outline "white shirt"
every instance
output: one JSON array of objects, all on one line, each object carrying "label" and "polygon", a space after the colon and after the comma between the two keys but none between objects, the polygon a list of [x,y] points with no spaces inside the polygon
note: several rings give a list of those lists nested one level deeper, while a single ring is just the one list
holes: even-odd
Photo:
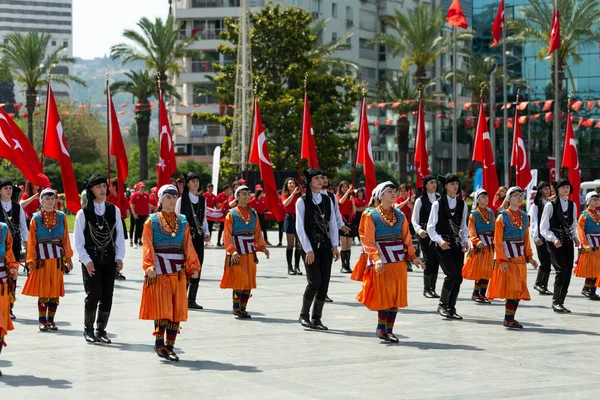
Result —
[{"label": "white shirt", "polygon": [[[346,225],[344,221],[340,211],[337,197],[334,194],[333,198],[336,201],[332,201],[333,203],[334,208],[335,212],[335,217],[338,228],[344,227]],[[321,190],[321,194],[322,194],[328,197],[332,200],[328,193],[330,193],[326,190]],[[313,197],[314,199],[314,195],[313,193]],[[317,204],[319,203],[314,203]]]},{"label": "white shirt", "polygon": [[[436,231],[436,226],[438,222],[438,215],[440,204],[441,198],[432,204],[432,208],[429,217],[427,225],[427,232],[431,240],[439,244],[443,239]],[[468,235],[467,220],[468,208],[465,202],[463,209],[463,215],[461,220],[460,229],[461,243],[464,245],[469,243]],[[450,209],[455,209],[457,204],[457,198],[451,198],[446,196],[447,201]]]},{"label": "white shirt", "polygon": [[[553,215],[553,204],[549,202],[545,204],[540,223],[540,232],[543,237],[549,242],[553,243],[557,239],[553,232],[550,229],[550,220]],[[571,239],[577,238],[578,219],[577,218],[577,209],[574,204],[573,209],[573,222],[570,227],[571,233]],[[568,210],[569,200],[564,200],[560,198],[561,209],[565,212]]]},{"label": "white shirt", "polygon": [[[295,221],[296,232],[303,249],[307,253],[312,252],[313,249],[309,239],[304,229],[305,215],[305,207],[304,200],[301,196],[296,203],[296,223]],[[329,233],[331,242],[333,247],[339,246],[339,238],[338,225],[335,218],[331,218],[330,217],[329,226]],[[335,212],[335,205],[333,205],[328,195],[322,192],[320,193],[312,193],[312,200],[315,205],[321,204],[324,198],[331,203],[332,217]]]},{"label": "white shirt", "polygon": [[[540,239],[540,233],[538,225],[539,225],[538,218],[538,206],[534,203],[532,203],[529,210],[530,226],[530,236],[534,243]],[[541,199],[542,207],[550,201],[544,199]]]},{"label": "white shirt", "polygon": [[[27,242],[29,233],[26,216],[22,207],[19,206],[20,211],[19,214],[19,226],[21,238],[21,242]],[[0,201],[3,209],[7,214],[11,212],[12,208],[12,201],[4,202],[6,201]],[[20,257],[17,254],[16,257]]]},{"label": "white shirt", "polygon": [[[419,235],[426,230],[422,229],[420,225],[420,213],[422,205],[421,197],[418,197],[415,201],[411,218],[411,222],[416,233]],[[432,193],[427,193],[429,201],[433,204],[437,199],[436,192]]]},{"label": "white shirt", "polygon": [[[202,223],[203,234],[208,234],[209,231],[206,216],[206,201],[204,204],[203,220]],[[188,196],[192,204],[198,204],[199,200],[199,195],[194,194],[190,192],[188,192]],[[175,212],[177,214],[181,214],[181,196],[177,201],[176,203]]]},{"label": "white shirt", "polygon": [[[91,258],[85,249],[85,239],[84,232],[86,225],[84,210],[82,209],[77,212],[75,221],[74,234],[75,247],[79,256],[79,259],[82,264],[86,265],[91,261]],[[123,260],[125,255],[125,243],[123,231],[123,225],[121,221],[119,208],[115,205],[115,217],[116,237],[114,242],[115,252],[115,260]],[[93,205],[95,214],[102,217],[106,211],[106,202],[98,203],[94,201]]]}]

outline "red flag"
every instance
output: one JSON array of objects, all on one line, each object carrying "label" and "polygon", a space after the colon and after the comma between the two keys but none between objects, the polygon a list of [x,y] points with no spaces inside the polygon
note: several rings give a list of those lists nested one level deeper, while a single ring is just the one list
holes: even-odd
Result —
[{"label": "red flag", "polygon": [[267,141],[258,102],[255,98],[254,132],[253,137],[254,137],[250,155],[248,162],[259,165],[261,178],[265,192],[267,207],[276,217],[277,222],[282,220],[284,216],[280,214],[280,209],[279,204],[281,201],[279,197],[276,184],[272,165],[269,153]]},{"label": "red flag", "polygon": [[0,106],[0,157],[7,159],[14,164],[25,177],[26,179],[34,184],[45,188],[50,186],[48,179],[43,173],[43,167],[33,147],[25,135],[9,115]]},{"label": "red flag", "polygon": [[569,110],[567,117],[564,151],[563,156],[562,167],[568,167],[568,178],[572,186],[572,192],[569,197],[575,204],[577,208],[577,213],[579,216],[580,208],[580,196],[581,174],[577,148]]},{"label": "red flag", "polygon": [[60,165],[63,188],[66,198],[67,207],[73,214],[80,210],[80,203],[79,194],[70,156],[64,134],[63,129],[56,104],[50,84],[48,84],[47,93],[46,111],[45,138],[43,150],[43,155],[57,161]]},{"label": "red flag", "polygon": [[359,129],[356,164],[362,164],[364,170],[366,191],[369,197],[376,185],[377,185],[376,180],[374,160],[366,110],[367,108],[364,97],[362,101]]},{"label": "red flag", "polygon": [[160,127],[159,140],[159,164],[157,165],[158,179],[158,188],[171,183],[171,176],[177,171],[177,165],[169,122],[167,112],[164,101],[162,97],[162,93],[159,90],[160,103],[159,108],[159,123]]},{"label": "red flag", "polygon": [[421,100],[419,99],[417,119],[417,132],[415,140],[415,150],[413,163],[416,171],[416,179],[415,183],[418,188],[422,187],[422,179],[426,176],[430,174],[430,168],[428,158],[426,135],[424,119],[424,114]]},{"label": "red flag", "polygon": [[109,89],[107,95],[109,106],[108,104],[109,120],[110,144],[110,154],[116,157],[116,165],[118,185],[117,187],[119,195],[121,201],[125,197],[124,184],[128,176],[128,160],[121,133],[117,116],[115,112],[114,104]]},{"label": "red flag", "polygon": [[504,27],[504,0],[501,0],[492,28],[491,32],[494,40],[490,47],[493,47],[497,45],[502,36],[503,31]]},{"label": "red flag", "polygon": [[305,92],[304,102],[303,121],[302,141],[301,154],[301,158],[308,160],[308,166],[318,169],[318,161],[315,140],[310,111],[310,109],[307,92]]},{"label": "red flag", "polygon": [[473,160],[482,163],[482,186],[489,194],[494,195],[497,191],[499,187],[494,157],[493,148],[485,116],[485,112],[482,103],[480,103],[478,116],[477,130],[473,152]]},{"label": "red flag", "polygon": [[[516,185],[524,189],[531,183],[532,177],[521,131],[521,126],[518,122],[514,124],[513,144],[511,162],[510,166],[516,168]],[[515,120],[518,120],[518,110],[515,110]]]},{"label": "red flag", "polygon": [[451,5],[448,11],[446,18],[450,26],[459,27],[464,29],[468,28],[467,20],[462,10],[459,0],[453,0]]},{"label": "red flag", "polygon": [[555,6],[552,17],[551,32],[549,45],[548,52],[548,56],[554,51],[559,49],[561,45],[560,28],[560,19],[559,12],[556,6]]}]

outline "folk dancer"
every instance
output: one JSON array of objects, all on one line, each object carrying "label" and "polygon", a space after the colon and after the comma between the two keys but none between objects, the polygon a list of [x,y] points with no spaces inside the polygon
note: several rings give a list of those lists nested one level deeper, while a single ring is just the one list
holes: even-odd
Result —
[{"label": "folk dancer", "polygon": [[600,300],[600,296],[596,295],[597,278],[600,273],[600,253],[597,252],[600,247],[600,215],[597,210],[600,208],[600,195],[595,191],[590,191],[586,196],[585,201],[588,208],[581,213],[578,222],[578,236],[581,243],[577,264],[574,270],[575,276],[585,278],[584,286],[582,290],[582,294],[591,300]]},{"label": "folk dancer", "polygon": [[[12,304],[12,294],[15,290],[15,285],[19,264],[16,260],[13,254],[13,241],[11,233],[6,223],[0,221],[0,355],[3,348],[6,344],[4,339],[8,332],[14,329],[11,316],[10,308]],[[2,373],[0,370],[0,377]]]},{"label": "folk dancer", "polygon": [[510,329],[522,329],[523,327],[515,318],[516,311],[521,300],[530,300],[530,295],[527,286],[527,263],[533,264],[534,269],[538,267],[537,263],[533,258],[533,254],[529,238],[529,222],[526,213],[520,209],[523,199],[523,190],[519,187],[511,187],[506,194],[504,206],[496,219],[494,235],[494,244],[496,255],[496,266],[493,271],[488,294],[490,299],[501,298],[506,300],[504,321],[503,325]]},{"label": "folk dancer", "polygon": [[179,215],[175,213],[176,202],[179,197],[178,189],[173,185],[163,185],[158,192],[159,205],[156,213],[152,214],[144,224],[143,239],[143,260],[142,267],[145,272],[145,283],[142,290],[142,296],[139,315],[140,320],[154,320],[155,351],[159,357],[171,361],[180,361],[174,350],[177,335],[180,327],[180,323],[186,321],[188,316],[188,309],[186,273],[190,278],[197,279],[200,274],[201,266],[193,246],[189,226],[185,215]]},{"label": "folk dancer", "polygon": [[30,271],[22,291],[24,295],[38,297],[39,330],[43,332],[50,330],[54,331],[58,330],[54,321],[60,297],[65,296],[64,283],[64,269],[72,270],[71,260],[73,253],[70,242],[68,228],[65,214],[55,209],[57,194],[53,189],[47,188],[40,193],[41,210],[33,214],[29,232],[27,254],[27,266]]}]

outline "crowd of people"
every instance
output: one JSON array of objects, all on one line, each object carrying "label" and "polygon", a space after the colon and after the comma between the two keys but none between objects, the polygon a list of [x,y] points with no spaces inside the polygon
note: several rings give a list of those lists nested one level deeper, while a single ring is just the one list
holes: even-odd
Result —
[{"label": "crowd of people", "polygon": [[[106,331],[110,317],[115,279],[121,279],[127,239],[126,219],[130,218],[130,247],[142,246],[145,279],[138,318],[154,321],[154,349],[161,359],[179,361],[174,347],[180,324],[188,319],[188,309],[202,309],[197,300],[205,247],[210,244],[214,223],[219,223],[217,245],[224,248],[224,271],[219,287],[232,291],[232,314],[239,319],[252,318],[247,309],[252,290],[256,288],[257,252],[263,252],[269,259],[267,224],[279,213],[279,247],[285,232],[288,275],[303,275],[299,264],[303,261],[307,282],[300,307],[299,322],[306,329],[327,330],[322,317],[325,303],[329,301],[328,292],[333,262],[341,260],[341,270],[363,286],[355,299],[378,313],[375,335],[385,342],[398,343],[393,331],[398,309],[408,306],[407,275],[413,265],[423,269],[423,297],[437,300],[437,311],[442,318],[461,320],[456,307],[463,279],[474,281],[471,299],[478,304],[490,304],[492,299],[505,299],[504,326],[512,330],[524,327],[514,318],[520,301],[531,299],[527,283],[527,263],[538,269],[532,248],[536,248],[540,268],[533,288],[541,295],[553,296],[551,306],[555,313],[571,313],[564,305],[572,274],[585,280],[581,294],[591,300],[600,300],[595,288],[600,284],[600,259],[595,255],[600,246],[600,189],[586,194],[583,212],[569,199],[573,187],[565,177],[551,184],[540,181],[528,214],[524,210],[524,190],[518,187],[502,188],[492,195],[483,188],[474,192],[470,211],[457,174],[424,177],[416,194],[409,186],[383,182],[370,193],[345,181],[330,186],[327,174],[312,167],[304,171],[302,182],[287,177],[281,191],[280,213],[267,209],[264,190],[258,183],[253,192],[241,178],[217,194],[212,183],[204,189],[198,175],[192,172],[147,194],[143,181],[124,197],[118,194],[118,182],[97,174],[90,176],[81,197],[82,209],[77,213],[73,230],[74,244],[81,267],[85,293],[83,335],[87,343],[111,343]],[[60,300],[65,294],[63,275],[72,270],[74,254],[65,214],[61,210],[55,190],[27,184],[23,192],[8,179],[0,179],[0,352],[7,332],[12,330],[19,263],[22,259],[28,275],[21,294],[38,298],[39,331],[58,331],[55,320]],[[361,248],[358,262],[351,268],[351,251],[356,237]],[[440,266],[445,275],[440,294],[436,291]],[[552,266],[556,272],[552,293],[548,285]],[[580,253],[575,265],[575,248]]]}]

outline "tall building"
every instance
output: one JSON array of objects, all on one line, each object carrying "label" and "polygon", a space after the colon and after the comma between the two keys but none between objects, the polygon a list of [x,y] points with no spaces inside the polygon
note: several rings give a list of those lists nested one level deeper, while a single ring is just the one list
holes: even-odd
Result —
[{"label": "tall building", "polygon": [[[24,35],[31,31],[50,34],[51,38],[49,51],[55,50],[62,46],[66,46],[67,55],[73,56],[72,15],[72,0],[40,0],[36,1],[22,0],[0,0],[0,41],[7,42],[6,35],[16,32]],[[15,90],[16,102],[25,103],[25,96],[19,84],[15,81]],[[52,88],[57,96],[69,94],[68,87],[61,85]],[[68,73],[69,69],[65,66],[58,66],[53,70],[57,73]]]}]

